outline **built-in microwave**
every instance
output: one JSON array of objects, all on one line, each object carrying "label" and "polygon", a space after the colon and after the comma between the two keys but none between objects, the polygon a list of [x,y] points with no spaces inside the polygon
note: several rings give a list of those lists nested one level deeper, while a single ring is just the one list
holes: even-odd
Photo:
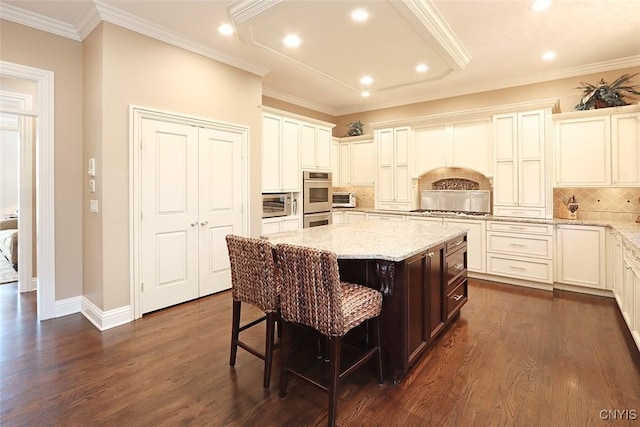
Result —
[{"label": "built-in microwave", "polygon": [[296,202],[291,193],[266,193],[262,195],[262,218],[266,218],[284,216],[295,214],[296,206]]},{"label": "built-in microwave", "polygon": [[354,192],[333,192],[332,197],[332,207],[356,207],[356,196]]}]

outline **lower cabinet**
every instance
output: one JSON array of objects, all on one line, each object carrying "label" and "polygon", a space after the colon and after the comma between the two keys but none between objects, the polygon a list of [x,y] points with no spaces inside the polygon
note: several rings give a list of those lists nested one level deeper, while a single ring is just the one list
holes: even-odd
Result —
[{"label": "lower cabinet", "polygon": [[487,273],[522,280],[553,284],[553,254],[554,238],[553,234],[554,226],[550,224],[534,224],[513,222],[487,221]]},{"label": "lower cabinet", "polygon": [[365,212],[350,211],[347,211],[343,212],[343,222],[348,223],[354,223],[364,221],[366,220],[366,216]]},{"label": "lower cabinet", "polygon": [[556,241],[557,251],[557,259],[556,282],[573,285],[602,289],[607,288],[606,279],[605,247],[606,241],[605,227],[564,224],[558,224],[557,229],[557,237]]},{"label": "lower cabinet", "polygon": [[288,216],[290,217],[285,217],[267,218],[262,220],[262,235],[276,233],[286,231],[298,230],[300,227],[300,222],[299,217],[295,216]]},{"label": "lower cabinet", "polygon": [[457,226],[464,228],[467,228],[467,236],[468,240],[467,245],[468,258],[467,267],[470,272],[482,273],[486,273],[486,241],[485,237],[486,233],[486,220],[462,219],[454,219],[444,218],[444,225]]},{"label": "lower cabinet", "polygon": [[405,216],[401,215],[378,214],[371,213],[367,213],[366,218],[369,219],[373,219],[389,221],[394,222],[405,222]]}]

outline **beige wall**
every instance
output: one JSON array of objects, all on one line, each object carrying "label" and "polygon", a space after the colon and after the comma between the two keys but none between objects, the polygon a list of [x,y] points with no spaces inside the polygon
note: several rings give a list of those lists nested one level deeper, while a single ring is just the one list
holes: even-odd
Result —
[{"label": "beige wall", "polygon": [[[610,83],[623,74],[640,72],[640,67],[633,68],[618,70],[517,87],[431,101],[390,108],[345,115],[336,118],[337,125],[334,129],[334,136],[344,136],[346,127],[348,123],[358,120],[362,121],[364,125],[364,133],[373,133],[369,124],[379,122],[430,115],[434,114],[467,110],[477,108],[488,107],[553,98],[560,98],[560,112],[573,111],[574,106],[579,102],[581,91],[574,89],[582,82],[597,84],[601,78]],[[628,103],[638,102],[638,99],[624,97]],[[636,77],[632,82],[640,85],[640,77]]]},{"label": "beige wall", "polygon": [[54,135],[55,147],[54,159],[55,169],[55,238],[56,257],[55,264],[56,286],[55,299],[59,300],[82,295],[82,217],[81,166],[82,152],[82,47],[81,43],[7,21],[0,20],[0,59],[6,61],[29,66],[54,72],[55,120],[55,131]]},{"label": "beige wall", "polygon": [[262,104],[266,106],[278,109],[292,113],[331,123],[336,123],[336,117],[331,115],[320,112],[303,107],[273,98],[264,96],[262,98]]},{"label": "beige wall", "polygon": [[[102,123],[96,123],[91,127],[102,128],[85,145],[95,147],[96,162],[99,173],[97,185],[100,190],[98,197],[101,208],[102,254],[97,248],[89,257],[101,257],[103,299],[100,308],[107,310],[129,305],[129,298],[129,106],[134,105],[250,127],[250,144],[249,163],[251,235],[259,236],[261,225],[261,114],[260,109],[262,86],[260,77],[108,23],[103,23],[101,28],[102,50]],[[98,276],[89,270],[84,276]]]}]

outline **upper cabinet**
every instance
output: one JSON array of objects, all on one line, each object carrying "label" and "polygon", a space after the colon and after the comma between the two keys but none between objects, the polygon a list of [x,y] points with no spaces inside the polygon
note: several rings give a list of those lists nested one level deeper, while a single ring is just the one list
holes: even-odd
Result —
[{"label": "upper cabinet", "polygon": [[624,107],[610,108],[561,114],[554,116],[555,136],[555,157],[554,182],[556,187],[595,187],[618,186],[640,186],[640,115],[638,105]]},{"label": "upper cabinet", "polygon": [[303,122],[301,129],[301,165],[303,170],[318,170],[331,171],[331,159],[332,139],[331,128],[326,126],[310,123]]},{"label": "upper cabinet", "polygon": [[339,138],[334,140],[335,145],[333,149],[337,156],[338,161],[338,165],[334,167],[334,186],[373,186],[375,178],[375,169],[376,161],[373,137],[372,135],[362,135],[362,136]]},{"label": "upper cabinet", "polygon": [[376,205],[378,209],[401,210],[407,211],[412,208],[412,182],[409,165],[410,153],[411,127],[406,126],[394,128],[380,129],[375,131],[375,139],[378,149],[378,159],[377,180],[375,188],[376,198]]},{"label": "upper cabinet", "polygon": [[272,114],[264,113],[262,120],[262,192],[295,192],[300,191],[300,184],[301,180],[299,155],[301,123],[297,120]]},{"label": "upper cabinet", "polygon": [[550,113],[543,109],[531,111],[496,115],[493,118],[494,150],[495,157],[494,174],[494,215],[499,216],[541,218],[547,217],[547,198],[549,180],[545,171],[547,133],[546,128],[546,118]]},{"label": "upper cabinet", "polygon": [[427,125],[414,127],[415,162],[414,173],[418,176],[434,169],[445,167],[457,167],[471,169],[489,177],[493,175],[492,143],[491,118]]}]

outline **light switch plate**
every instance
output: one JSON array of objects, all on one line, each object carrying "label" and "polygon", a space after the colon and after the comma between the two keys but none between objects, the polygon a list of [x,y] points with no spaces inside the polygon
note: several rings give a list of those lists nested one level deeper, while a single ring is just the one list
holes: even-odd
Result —
[{"label": "light switch plate", "polygon": [[89,180],[89,190],[91,193],[95,193],[96,190],[96,186],[95,179],[93,178]]},{"label": "light switch plate", "polygon": [[90,158],[88,161],[88,174],[91,176],[95,176],[95,158]]},{"label": "light switch plate", "polygon": [[96,213],[100,212],[98,207],[100,205],[98,204],[98,200],[90,200],[90,211]]}]

